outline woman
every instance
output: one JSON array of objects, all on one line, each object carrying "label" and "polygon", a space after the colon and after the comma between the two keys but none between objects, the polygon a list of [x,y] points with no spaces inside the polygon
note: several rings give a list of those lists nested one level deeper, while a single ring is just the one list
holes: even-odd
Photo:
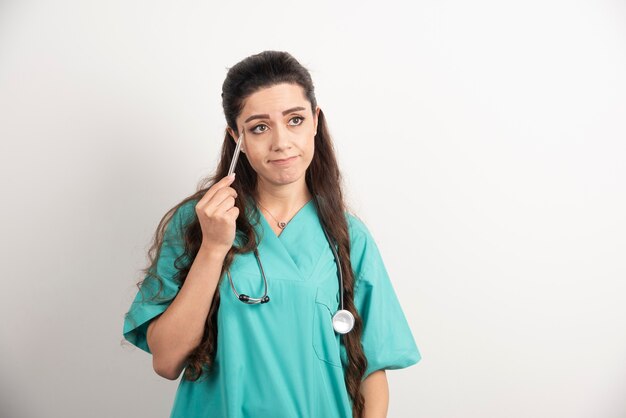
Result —
[{"label": "woman", "polygon": [[[215,175],[199,185],[199,190],[166,213],[160,223],[150,253],[151,264],[124,322],[124,338],[153,355],[153,367],[158,374],[174,381],[184,369],[170,417],[275,417],[386,417],[388,395],[385,369],[404,368],[416,363],[421,358],[374,241],[364,223],[346,211],[341,188],[341,179],[324,114],[317,105],[310,73],[286,52],[267,51],[248,57],[230,69],[223,85],[222,100],[227,123],[221,158]],[[332,319],[342,305],[354,318],[353,329],[348,328],[335,332]],[[239,139],[243,141],[233,177],[226,176]]]}]

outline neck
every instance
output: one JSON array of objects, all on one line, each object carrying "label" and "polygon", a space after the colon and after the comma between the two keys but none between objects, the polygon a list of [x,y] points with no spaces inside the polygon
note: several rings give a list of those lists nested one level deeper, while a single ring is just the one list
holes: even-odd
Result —
[{"label": "neck", "polygon": [[301,181],[283,185],[279,185],[264,183],[260,178],[257,185],[256,192],[256,196],[257,200],[265,209],[270,211],[273,216],[280,220],[289,217],[307,203],[312,197],[303,177]]}]

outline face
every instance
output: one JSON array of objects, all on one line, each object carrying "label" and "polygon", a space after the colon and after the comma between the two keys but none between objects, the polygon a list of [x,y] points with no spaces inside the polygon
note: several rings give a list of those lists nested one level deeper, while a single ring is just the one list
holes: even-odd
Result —
[{"label": "face", "polygon": [[[254,93],[244,101],[244,106],[236,121],[240,132],[244,128],[244,137],[241,149],[258,176],[260,182],[267,182],[273,185],[284,185],[304,180],[304,175],[313,158],[314,150],[314,139],[317,129],[319,106],[312,112],[310,103],[305,96],[302,88],[298,85],[284,83],[260,90]],[[230,134],[236,142],[238,138],[232,129],[228,128]]]}]

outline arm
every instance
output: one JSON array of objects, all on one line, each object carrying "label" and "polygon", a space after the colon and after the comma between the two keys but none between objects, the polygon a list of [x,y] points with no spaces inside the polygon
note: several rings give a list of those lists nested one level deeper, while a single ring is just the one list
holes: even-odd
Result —
[{"label": "arm", "polygon": [[361,392],[364,396],[365,404],[363,418],[386,418],[387,414],[389,397],[387,377],[384,369],[371,373],[363,382],[361,386]]},{"label": "arm", "polygon": [[206,247],[201,247],[194,261],[183,285],[169,307],[158,317],[151,321],[147,330],[147,342],[153,357],[153,368],[158,375],[171,380],[177,379],[183,369],[186,358],[201,341],[204,331],[204,327],[221,272],[225,254],[213,251]]}]

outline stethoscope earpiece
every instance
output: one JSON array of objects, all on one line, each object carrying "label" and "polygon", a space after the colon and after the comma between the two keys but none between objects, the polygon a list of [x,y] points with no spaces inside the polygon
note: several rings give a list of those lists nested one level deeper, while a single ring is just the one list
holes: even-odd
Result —
[{"label": "stethoscope earpiece", "polygon": [[270,298],[266,295],[260,298],[253,298],[245,294],[238,294],[238,299],[243,302],[249,304],[257,304],[261,303],[261,304],[269,302]]}]

